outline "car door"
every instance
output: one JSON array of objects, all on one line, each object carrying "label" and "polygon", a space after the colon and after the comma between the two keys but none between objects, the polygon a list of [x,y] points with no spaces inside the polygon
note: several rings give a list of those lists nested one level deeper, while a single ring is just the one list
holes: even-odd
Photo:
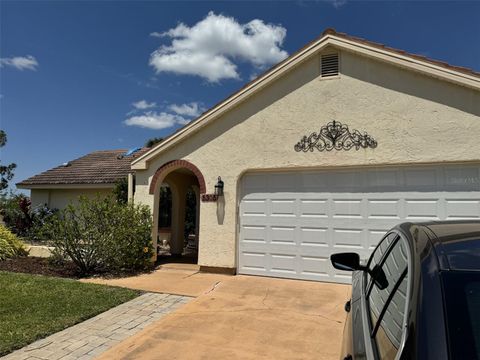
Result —
[{"label": "car door", "polygon": [[[371,278],[364,271],[355,271],[352,276],[352,293],[351,300],[344,306],[348,312],[343,335],[342,355],[341,359],[351,359],[360,360],[368,358],[367,354],[373,354],[370,343],[368,351],[366,346],[369,342],[370,330],[368,329],[369,319],[365,307],[366,295]],[[398,233],[390,232],[383,237],[368,260],[367,266],[371,269],[380,262],[392,243],[398,238]]]},{"label": "car door", "polygon": [[402,347],[406,333],[406,321],[405,316],[407,308],[408,290],[409,279],[411,278],[410,251],[407,241],[401,235],[396,237],[395,241],[389,246],[379,263],[386,276],[389,285],[383,290],[376,286],[371,279],[368,281],[366,289],[366,309],[369,316],[369,324],[368,328],[370,333],[369,339],[370,345],[373,350],[375,358],[385,360],[400,359]]}]

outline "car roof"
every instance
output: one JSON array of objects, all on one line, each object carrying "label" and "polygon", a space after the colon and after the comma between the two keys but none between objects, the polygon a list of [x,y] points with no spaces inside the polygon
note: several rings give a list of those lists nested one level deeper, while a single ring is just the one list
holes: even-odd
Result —
[{"label": "car roof", "polygon": [[441,270],[451,270],[480,271],[480,220],[457,220],[453,221],[436,221],[420,223],[416,223],[416,225],[426,228],[426,232],[430,234],[430,240],[435,250]]}]

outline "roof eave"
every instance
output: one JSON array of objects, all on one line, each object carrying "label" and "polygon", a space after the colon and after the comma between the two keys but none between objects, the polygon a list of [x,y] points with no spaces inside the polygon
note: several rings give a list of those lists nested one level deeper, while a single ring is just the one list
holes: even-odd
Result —
[{"label": "roof eave", "polygon": [[109,183],[87,184],[27,184],[17,183],[16,186],[19,189],[46,189],[44,190],[51,189],[107,189],[115,187],[115,183]]}]

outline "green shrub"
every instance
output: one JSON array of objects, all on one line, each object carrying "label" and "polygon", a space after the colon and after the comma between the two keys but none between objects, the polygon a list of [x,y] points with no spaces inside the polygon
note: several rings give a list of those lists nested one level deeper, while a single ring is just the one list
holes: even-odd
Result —
[{"label": "green shrub", "polygon": [[108,197],[97,197],[93,199],[80,197],[77,205],[71,204],[48,221],[42,229],[52,241],[54,248],[53,255],[58,259],[70,260],[74,262],[81,273],[108,272],[129,271],[143,269],[149,266],[153,253],[151,238],[151,231],[152,221],[149,207],[130,204],[119,204],[113,196]]},{"label": "green shrub", "polygon": [[125,177],[118,180],[115,184],[115,186],[112,191],[118,203],[126,204],[128,201],[128,178]]},{"label": "green shrub", "polygon": [[0,213],[7,228],[17,235],[27,240],[34,241],[42,241],[49,240],[42,237],[40,230],[45,222],[58,210],[54,209],[50,209],[45,205],[40,205],[32,209],[30,198],[22,194],[16,194],[10,193],[8,196],[4,195],[0,195]]},{"label": "green shrub", "polygon": [[32,225],[31,204],[30,199],[26,196],[22,194],[11,194],[8,196],[2,195],[0,198],[0,212],[7,227],[14,233],[19,236],[26,237]]},{"label": "green shrub", "polygon": [[4,225],[0,225],[0,260],[4,260],[8,258],[11,258],[20,256],[24,256],[28,255],[28,251],[26,249],[22,241],[14,234],[7,228]]}]

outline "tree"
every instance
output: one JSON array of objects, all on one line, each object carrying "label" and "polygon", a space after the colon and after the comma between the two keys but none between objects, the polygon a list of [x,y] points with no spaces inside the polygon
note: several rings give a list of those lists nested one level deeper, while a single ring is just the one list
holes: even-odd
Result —
[{"label": "tree", "polygon": [[[16,163],[11,163],[11,164],[4,166],[6,165],[0,165],[0,193],[8,187],[8,182],[12,179],[14,175],[13,171],[16,167]],[[5,132],[6,131],[0,130],[0,148],[6,145],[7,141],[7,137]]]},{"label": "tree", "polygon": [[113,193],[118,203],[122,204],[126,204],[128,201],[128,178],[121,178],[121,179],[117,181],[113,190]]},{"label": "tree", "polygon": [[154,146],[154,145],[163,141],[163,138],[159,137],[155,137],[147,140],[145,144],[145,147],[150,148]]}]

